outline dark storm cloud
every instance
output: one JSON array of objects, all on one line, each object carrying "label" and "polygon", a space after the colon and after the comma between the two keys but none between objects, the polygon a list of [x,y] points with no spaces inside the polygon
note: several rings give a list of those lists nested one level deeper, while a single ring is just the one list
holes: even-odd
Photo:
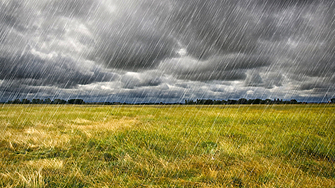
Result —
[{"label": "dark storm cloud", "polygon": [[263,82],[264,80],[264,87],[268,89],[270,89],[274,87],[275,86],[279,87],[282,86],[283,86],[283,81],[284,79],[282,74],[274,72],[275,73],[270,73],[265,76],[264,77]]},{"label": "dark storm cloud", "polygon": [[[112,14],[106,12],[107,20],[100,20],[95,26],[104,28],[96,31],[96,48],[91,55],[95,61],[103,63],[107,67],[135,71],[155,68],[160,61],[166,58],[175,56],[178,45],[174,38],[164,25],[165,21],[158,14],[166,12],[164,7],[156,6],[158,4],[148,1],[137,2],[127,1],[132,4],[116,4],[116,9],[121,9]],[[126,7],[131,5],[132,9],[126,8]],[[111,16],[111,20],[107,18]]]},{"label": "dark storm cloud", "polygon": [[[189,60],[185,62],[184,58],[175,58],[163,61],[160,66],[167,73],[180,79],[205,81],[212,80],[244,80],[244,86],[250,87],[262,87],[269,89],[280,87],[284,84],[295,84],[297,89],[303,83],[316,77],[324,81],[323,88],[330,88],[333,84],[326,79],[334,73],[334,40],[331,33],[335,31],[334,24],[334,4],[330,1],[269,1],[265,3],[261,1],[217,1],[211,1],[176,1],[177,8],[173,9],[170,24],[175,35],[186,51],[187,55],[199,60]],[[230,63],[224,57],[220,64],[216,62],[208,63],[213,59],[235,53],[243,54],[247,57],[255,57],[243,61],[236,59]],[[247,70],[253,70],[254,73],[250,74]],[[293,79],[299,77],[300,81]]]},{"label": "dark storm cloud", "polygon": [[[146,0],[137,2],[132,0],[118,1],[101,1],[85,0],[77,1],[79,0],[56,1],[45,2],[40,6],[44,15],[47,19],[42,22],[48,35],[52,34],[59,38],[66,32],[66,28],[74,21],[79,22],[85,26],[90,31],[90,37],[86,37],[80,40],[94,48],[86,57],[109,68],[115,68],[125,70],[140,70],[154,68],[163,59],[175,56],[175,52],[178,45],[174,39],[169,30],[165,30],[164,21],[163,17],[168,15],[164,2],[156,3],[150,0]],[[52,29],[58,26],[57,29]]]},{"label": "dark storm cloud", "polygon": [[90,0],[56,0],[58,1],[53,1],[49,4],[50,3],[45,4],[43,8],[48,10],[49,15],[57,15],[69,17],[82,17],[87,18],[88,15],[92,14],[91,10],[92,11],[96,11],[99,7],[99,3],[98,1]]},{"label": "dark storm cloud", "polygon": [[0,71],[0,79],[4,80],[5,84],[9,80],[16,80],[15,85],[21,84],[19,85],[36,86],[55,86],[65,88],[69,88],[74,87],[79,84],[87,84],[95,82],[99,82],[110,81],[116,79],[117,75],[110,72],[106,72],[102,71],[100,67],[89,62],[83,63],[84,62],[79,63],[70,58],[66,57],[61,57],[52,59],[43,59],[34,55],[30,54],[15,58],[8,58],[4,57],[0,58],[0,64],[2,69]]},{"label": "dark storm cloud", "polygon": [[[190,55],[197,58],[209,59],[220,54],[224,54],[235,52],[257,55],[261,59],[268,56],[272,56],[270,64],[274,65],[273,68],[277,68],[279,59],[286,58],[290,60],[282,64],[280,69],[287,71],[293,74],[300,74],[308,76],[324,76],[334,73],[334,40],[331,34],[334,30],[334,6],[331,1],[269,1],[263,5],[254,1],[194,1],[190,3],[186,1],[178,1],[178,5],[181,7],[172,17],[172,21],[176,32],[181,35],[180,39],[185,45],[185,47]],[[199,74],[196,67],[194,73]],[[250,65],[255,64],[251,60]],[[187,75],[192,74],[191,70]]]},{"label": "dark storm cloud", "polygon": [[184,91],[179,89],[173,89],[168,87],[168,85],[164,84],[163,85],[157,86],[150,88],[140,88],[135,90],[133,89],[128,90],[124,90],[117,94],[120,96],[131,98],[148,98],[146,99],[153,98],[153,99],[160,98],[170,99],[173,98],[179,98],[184,95]]},{"label": "dark storm cloud", "polygon": [[334,86],[334,78],[335,76],[331,77],[325,77],[323,78],[315,77],[312,79],[308,81],[304,82],[301,83],[299,87],[300,90],[306,90],[321,91],[323,87],[323,90],[327,90],[331,92],[333,92],[335,91],[335,87],[330,87],[328,83],[333,83],[333,86]]},{"label": "dark storm cloud", "polygon": [[219,1],[215,0],[203,1],[181,1],[177,1],[174,9],[171,14],[170,22],[172,29],[176,34],[178,38],[187,49],[190,55],[196,58],[203,59],[207,59],[213,55],[237,52],[241,53],[253,51],[255,49],[257,41],[257,35],[259,35],[260,25],[257,23],[259,18],[258,14],[253,14],[253,11],[257,11],[257,9],[248,10],[248,4],[241,1]]},{"label": "dark storm cloud", "polygon": [[[167,39],[166,37],[162,36],[155,32],[151,32],[149,35],[145,30],[141,32],[131,33],[123,33],[118,36],[115,35],[111,38],[110,36],[102,38],[99,44],[98,51],[94,52],[94,56],[97,56],[98,58],[93,59],[97,61],[102,61],[106,67],[134,71],[146,69],[151,69],[155,68],[160,61],[166,58],[175,56],[174,47],[175,45],[171,39]],[[132,40],[135,42],[123,42],[128,40]]]},{"label": "dark storm cloud", "polygon": [[259,5],[264,4],[265,4],[268,6],[272,6],[276,9],[282,9],[294,6],[298,6],[300,7],[308,5],[316,5],[320,3],[328,3],[332,1],[333,0],[293,0],[278,0],[274,1],[262,0],[258,0]]},{"label": "dark storm cloud", "polygon": [[333,9],[322,7],[314,8],[304,15],[304,23],[300,25],[296,24],[295,29],[298,31],[291,35],[287,35],[286,43],[277,44],[282,47],[277,48],[277,58],[284,62],[278,64],[278,69],[285,73],[288,78],[302,90],[306,90],[306,84],[312,82],[316,79],[323,82],[321,87],[327,89],[334,87],[333,82],[331,82],[329,78],[335,73],[334,60],[334,39],[331,34],[334,33],[334,15],[329,16],[333,13]]},{"label": "dark storm cloud", "polygon": [[134,89],[135,87],[148,86],[157,86],[163,83],[163,79],[158,74],[151,71],[152,72],[137,73],[131,72],[127,73],[121,77],[121,81],[122,85],[123,88]]},{"label": "dark storm cloud", "polygon": [[[267,89],[271,89],[275,87],[276,86],[278,87],[283,86],[283,79],[284,79],[281,73],[272,72],[270,73],[264,74],[265,71],[261,71],[256,69],[255,70],[249,71],[246,78],[244,82],[244,86],[249,87],[262,87]],[[262,77],[260,74],[261,72],[263,75]]]},{"label": "dark storm cloud", "polygon": [[[164,90],[167,96],[177,96],[175,88],[178,88],[178,96],[185,96],[200,84],[209,90],[195,92],[197,96],[215,96],[221,92],[242,94],[249,91],[252,95],[261,94],[250,90],[256,90],[264,93],[277,92],[283,96],[295,89],[300,95],[319,94],[334,87],[335,57],[335,17],[335,2],[328,0],[298,0],[294,1],[284,0],[271,1],[259,0],[164,0],[160,1],[150,0],[137,1],[133,0],[120,1],[116,0],[105,1],[85,0],[42,0],[38,1],[0,0],[0,77],[2,90],[8,92],[40,92],[49,87],[77,89],[80,85],[94,86],[104,82],[108,88],[109,81],[113,81],[113,87],[119,89],[123,97],[166,96],[158,90]],[[216,81],[224,81],[231,82],[221,87],[212,84]]]},{"label": "dark storm cloud", "polygon": [[253,73],[249,75],[248,76],[245,81],[245,85],[247,86],[251,86],[255,87],[258,86],[262,86],[264,82],[263,81],[263,80],[259,74],[257,73]]},{"label": "dark storm cloud", "polygon": [[242,54],[236,53],[238,54],[229,54],[222,56],[217,56],[203,61],[196,59],[188,57],[179,58],[175,58],[165,61],[160,64],[159,69],[164,71],[165,73],[174,75],[178,78],[182,79],[191,80],[206,81],[213,80],[240,80],[246,78],[246,70],[265,66],[270,64],[269,58]]},{"label": "dark storm cloud", "polygon": [[[104,82],[116,79],[117,75],[109,71],[105,70],[98,65],[82,58],[78,50],[80,48],[86,49],[88,44],[89,35],[80,24],[72,20],[65,20],[66,16],[81,16],[79,10],[85,11],[85,7],[81,7],[80,2],[67,4],[59,4],[60,6],[55,6],[56,1],[49,4],[45,1],[41,1],[37,3],[33,1],[1,1],[1,6],[0,11],[5,15],[1,18],[5,21],[0,23],[1,40],[0,51],[0,79],[3,80],[1,86],[2,90],[16,92],[36,92],[43,91],[43,86],[55,86],[59,88],[70,88],[75,87],[79,84],[88,84],[96,82]],[[75,5],[78,10],[68,11]],[[68,27],[69,23],[74,24]],[[88,4],[86,2],[82,5]]]}]

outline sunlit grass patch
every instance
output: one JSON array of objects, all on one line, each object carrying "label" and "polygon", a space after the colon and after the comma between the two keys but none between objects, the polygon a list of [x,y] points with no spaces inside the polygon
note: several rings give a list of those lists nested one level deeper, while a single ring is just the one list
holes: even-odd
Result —
[{"label": "sunlit grass patch", "polygon": [[40,169],[46,169],[44,168],[51,169],[59,169],[63,168],[63,160],[55,159],[39,159],[37,160],[31,160],[27,162],[26,161],[26,165],[33,167],[31,168]]},{"label": "sunlit grass patch", "polygon": [[46,185],[44,181],[43,176],[41,170],[23,170],[25,171],[20,170],[13,173],[0,173],[0,185],[2,185],[2,187],[35,187],[33,188],[45,187]]},{"label": "sunlit grass patch", "polygon": [[93,130],[97,131],[108,130],[118,130],[122,128],[128,128],[135,125],[135,124],[139,122],[136,119],[132,118],[123,118],[119,119],[114,119],[107,121],[97,122],[93,122],[88,124],[84,123],[86,124],[82,126],[76,126],[76,128],[78,128],[82,130]]},{"label": "sunlit grass patch", "polygon": [[72,120],[72,123],[76,124],[80,124],[78,125],[83,124],[88,124],[92,122],[92,121],[85,119],[79,118],[74,119],[76,120]]},{"label": "sunlit grass patch", "polygon": [[8,142],[9,146],[9,148],[15,150],[20,149],[20,147],[26,147],[26,149],[30,148],[47,147],[60,147],[64,145],[70,140],[70,136],[52,131],[48,131],[43,129],[38,129],[31,127],[29,127],[29,128],[18,131],[14,129],[8,129],[0,136],[1,140]]}]

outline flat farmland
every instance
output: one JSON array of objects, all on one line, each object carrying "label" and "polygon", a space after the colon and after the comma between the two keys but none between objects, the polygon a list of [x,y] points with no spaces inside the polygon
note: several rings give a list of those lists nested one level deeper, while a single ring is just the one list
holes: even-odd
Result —
[{"label": "flat farmland", "polygon": [[105,106],[81,105],[0,105],[0,187],[335,187],[335,105],[323,104],[308,104],[306,105],[243,105],[195,106],[179,105],[143,106],[139,105]]}]

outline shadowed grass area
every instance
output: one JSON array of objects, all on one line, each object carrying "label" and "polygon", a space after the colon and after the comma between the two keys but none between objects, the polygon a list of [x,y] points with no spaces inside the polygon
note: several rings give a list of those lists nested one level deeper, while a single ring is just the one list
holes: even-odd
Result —
[{"label": "shadowed grass area", "polygon": [[2,105],[0,111],[0,187],[7,187],[202,187],[335,187],[335,146],[334,142],[335,124],[335,105],[262,105],[198,106],[125,106],[21,105]]}]

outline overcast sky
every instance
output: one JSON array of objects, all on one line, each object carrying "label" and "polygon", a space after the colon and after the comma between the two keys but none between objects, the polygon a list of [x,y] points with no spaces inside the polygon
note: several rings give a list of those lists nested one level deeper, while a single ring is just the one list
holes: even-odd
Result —
[{"label": "overcast sky", "polygon": [[87,101],[156,102],[182,102],[186,99],[209,99],[267,98],[296,99],[300,101],[326,101],[325,96],[331,98],[335,95],[335,2],[331,0],[176,0],[26,0],[0,0],[0,101],[27,98],[59,98],[63,99],[81,98]]}]

